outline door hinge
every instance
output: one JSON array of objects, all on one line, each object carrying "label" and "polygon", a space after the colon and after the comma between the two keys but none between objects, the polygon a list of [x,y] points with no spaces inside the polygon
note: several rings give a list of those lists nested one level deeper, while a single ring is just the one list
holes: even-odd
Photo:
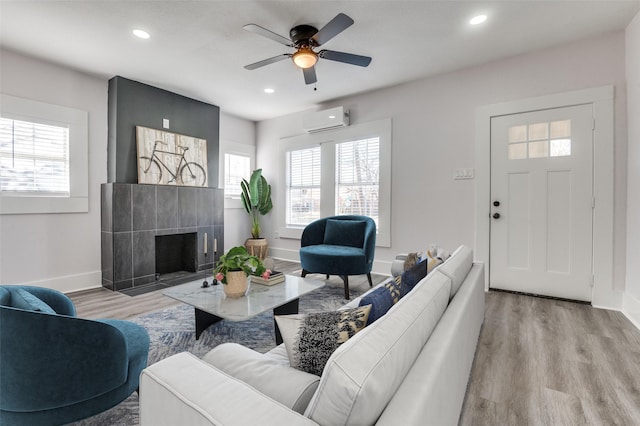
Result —
[{"label": "door hinge", "polygon": [[594,287],[595,279],[594,275],[591,275],[590,280],[590,287]]},{"label": "door hinge", "polygon": [[596,122],[595,117],[592,122],[592,130],[595,130],[596,128]]},{"label": "door hinge", "polygon": [[596,204],[596,200],[595,197],[592,197],[592,209],[595,209]]}]

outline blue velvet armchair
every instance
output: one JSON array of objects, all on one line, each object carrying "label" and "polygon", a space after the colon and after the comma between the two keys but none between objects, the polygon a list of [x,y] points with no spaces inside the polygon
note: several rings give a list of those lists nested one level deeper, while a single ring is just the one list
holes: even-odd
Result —
[{"label": "blue velvet armchair", "polygon": [[146,367],[149,347],[149,337],[145,329],[131,322],[118,320],[89,320],[78,318],[72,301],[62,293],[50,289],[26,286],[0,286],[0,425],[60,425],[95,415],[116,405],[137,390],[141,371]]},{"label": "blue velvet armchair", "polygon": [[327,275],[337,275],[341,277],[344,283],[345,299],[350,299],[348,276],[366,274],[371,287],[372,285],[371,272],[375,253],[376,227],[374,220],[367,216],[349,215],[343,215],[319,219],[307,225],[303,232],[301,241],[300,256],[303,278],[309,273],[319,273]]}]

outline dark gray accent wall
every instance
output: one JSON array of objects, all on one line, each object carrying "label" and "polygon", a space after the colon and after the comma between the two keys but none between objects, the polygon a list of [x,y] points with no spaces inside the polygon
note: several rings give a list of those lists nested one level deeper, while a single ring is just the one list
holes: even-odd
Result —
[{"label": "dark gray accent wall", "polygon": [[[207,140],[208,186],[212,188],[218,187],[219,125],[219,107],[192,99],[161,89],[121,77],[117,76],[109,80],[108,107],[108,183],[137,183],[137,163],[135,126],[142,126],[200,138]],[[170,119],[170,129],[162,129],[163,118]]]}]

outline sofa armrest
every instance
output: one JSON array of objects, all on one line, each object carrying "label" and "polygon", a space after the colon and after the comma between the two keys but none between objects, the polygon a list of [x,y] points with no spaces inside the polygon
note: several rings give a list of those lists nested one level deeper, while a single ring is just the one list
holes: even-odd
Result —
[{"label": "sofa armrest", "polygon": [[186,424],[191,426],[206,425],[249,425],[253,424],[268,425],[316,425],[316,423],[262,394],[249,385],[226,374],[191,354],[184,352],[165,359],[143,370],[140,383],[140,426],[154,426]]}]

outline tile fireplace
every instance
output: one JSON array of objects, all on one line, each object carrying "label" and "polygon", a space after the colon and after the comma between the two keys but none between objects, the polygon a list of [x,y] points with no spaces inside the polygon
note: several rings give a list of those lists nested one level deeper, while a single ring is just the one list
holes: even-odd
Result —
[{"label": "tile fireplace", "polygon": [[102,286],[111,290],[126,290],[156,282],[162,275],[177,272],[196,272],[213,268],[218,255],[224,252],[224,209],[223,190],[214,188],[188,187],[118,183],[101,184],[102,210],[101,222]]}]

